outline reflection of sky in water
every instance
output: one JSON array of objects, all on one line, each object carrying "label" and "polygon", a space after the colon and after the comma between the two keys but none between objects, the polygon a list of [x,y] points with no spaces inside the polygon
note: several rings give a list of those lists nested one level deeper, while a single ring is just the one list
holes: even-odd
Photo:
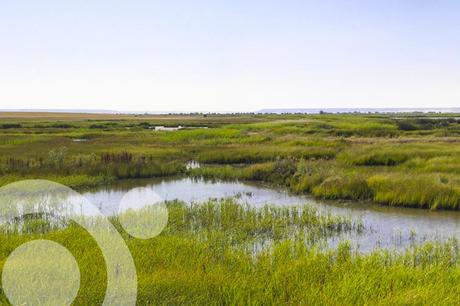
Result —
[{"label": "reflection of sky in water", "polygon": [[[285,191],[282,191],[234,182],[213,182],[201,180],[194,180],[187,178],[169,181],[162,181],[139,188],[140,191],[144,190],[146,196],[153,191],[165,200],[179,200],[188,203],[197,203],[206,201],[209,199],[218,199],[222,198],[235,197],[242,203],[247,203],[254,206],[262,206],[266,204],[286,205],[301,204],[314,201],[304,197],[293,196]],[[101,190],[83,193],[83,195],[96,205],[106,215],[110,215],[116,213],[121,199],[130,188],[106,188]],[[144,195],[140,193],[139,197],[143,199]]]},{"label": "reflection of sky in water", "polygon": [[67,192],[58,192],[51,190],[44,190],[39,193],[31,194],[26,193],[19,195],[5,193],[0,194],[0,197],[7,194],[8,200],[3,198],[0,204],[0,211],[1,219],[32,214],[46,214],[65,217],[78,215],[97,216],[101,215],[100,209],[94,205],[75,191]]},{"label": "reflection of sky in water", "polygon": [[[365,228],[364,234],[346,233],[330,242],[334,245],[344,239],[349,239],[362,250],[370,250],[377,246],[400,249],[414,242],[421,242],[429,240],[443,240],[454,236],[460,239],[460,212],[438,212],[415,209],[406,209],[348,202],[327,202],[313,199],[309,197],[292,195],[282,190],[272,189],[258,185],[235,182],[214,182],[185,178],[181,179],[168,180],[153,182],[139,186],[132,182],[128,185],[122,183],[96,190],[84,192],[83,195],[101,210],[104,215],[112,215],[117,213],[120,201],[127,191],[137,187],[136,194],[139,198],[141,203],[147,203],[146,199],[155,194],[166,200],[173,200],[177,199],[189,203],[195,203],[217,198],[237,197],[240,202],[255,206],[261,206],[265,204],[288,205],[303,204],[315,207],[320,211],[329,211],[333,214],[350,216],[357,221],[362,220]],[[79,207],[84,213],[88,214],[83,207]]]},{"label": "reflection of sky in water", "polygon": [[[400,249],[415,242],[446,239],[454,236],[460,238],[460,214],[456,212],[435,212],[422,210],[385,207],[375,205],[344,202],[327,202],[313,199],[309,197],[292,195],[285,191],[265,187],[257,185],[252,185],[236,182],[214,182],[184,178],[183,179],[169,180],[154,182],[140,188],[139,198],[147,195],[153,191],[166,200],[173,200],[177,199],[189,203],[228,197],[237,197],[240,202],[256,206],[261,206],[265,204],[288,205],[303,204],[315,207],[320,211],[329,211],[333,214],[350,216],[357,221],[361,220],[364,224],[365,228],[364,234],[346,233],[335,239],[331,240],[331,244],[335,245],[340,240],[349,239],[362,250],[366,251],[378,246]],[[127,186],[120,185],[89,192],[83,194],[100,209],[104,215],[111,215],[116,213],[121,199],[128,190],[135,187],[135,185]]]},{"label": "reflection of sky in water", "polygon": [[[197,203],[212,199],[236,197],[239,202],[258,207],[268,204],[281,205],[306,205],[314,207],[323,212],[330,212],[335,215],[351,216],[356,222],[362,221],[365,229],[363,234],[346,233],[337,238],[331,239],[330,244],[334,245],[345,239],[351,240],[354,245],[365,251],[370,250],[378,246],[399,249],[416,242],[423,242],[429,240],[443,240],[453,237],[460,238],[460,212],[441,212],[413,209],[397,208],[351,202],[333,202],[317,200],[307,196],[292,195],[285,191],[253,184],[234,182],[213,182],[183,178],[158,181],[123,181],[107,187],[84,192],[84,198],[73,192],[61,194],[50,189],[49,193],[45,192],[40,199],[33,198],[34,205],[41,205],[44,211],[65,216],[69,214],[97,215],[101,213],[107,216],[117,214],[122,197],[129,196],[126,208],[137,208],[158,202],[158,197],[167,200],[173,200],[177,199],[189,203]],[[14,212],[8,213],[8,199],[3,192],[0,196],[2,213],[0,221],[5,222],[12,216],[27,213],[28,209],[24,212],[28,200],[21,197],[17,199]]]}]

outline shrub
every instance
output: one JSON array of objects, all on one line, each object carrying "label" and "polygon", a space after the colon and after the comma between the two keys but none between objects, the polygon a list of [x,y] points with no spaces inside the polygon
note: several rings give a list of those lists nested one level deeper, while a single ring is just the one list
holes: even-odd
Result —
[{"label": "shrub", "polygon": [[59,148],[50,150],[48,153],[48,161],[51,167],[61,168],[63,167],[65,158],[68,151],[67,147],[61,147]]},{"label": "shrub", "polygon": [[60,128],[65,129],[74,128],[76,127],[70,124],[64,123],[54,123],[56,124],[52,124],[51,127],[56,128]]},{"label": "shrub", "polygon": [[3,124],[1,124],[0,127],[2,129],[6,129],[21,128],[22,126],[21,124],[7,123]]},{"label": "shrub", "polygon": [[397,120],[396,123],[399,129],[399,130],[406,131],[410,131],[417,130],[419,129],[417,125],[414,124],[414,122],[407,120]]},{"label": "shrub", "polygon": [[88,127],[91,129],[102,129],[106,128],[106,126],[102,124],[92,124]]},{"label": "shrub", "polygon": [[278,183],[284,183],[289,180],[290,180],[295,173],[297,169],[297,166],[295,160],[291,158],[287,159],[279,159],[274,163],[272,173],[270,176],[270,180],[273,182]]}]

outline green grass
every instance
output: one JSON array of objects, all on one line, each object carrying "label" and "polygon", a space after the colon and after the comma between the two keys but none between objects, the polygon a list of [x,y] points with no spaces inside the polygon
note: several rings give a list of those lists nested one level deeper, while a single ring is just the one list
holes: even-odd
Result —
[{"label": "green grass", "polygon": [[72,188],[77,188],[95,186],[104,184],[108,184],[115,180],[115,177],[101,176],[90,176],[81,174],[79,175],[68,175],[64,176],[54,175],[32,175],[28,176],[10,175],[4,175],[0,177],[0,187],[11,183],[26,179],[44,179],[59,183]]},{"label": "green grass", "polygon": [[375,195],[374,199],[379,202],[388,204],[394,206],[407,206],[419,208],[442,209],[459,209],[460,205],[460,189],[457,183],[450,183],[447,178],[437,175],[419,175],[415,177],[410,177],[398,175],[376,176],[371,177],[368,181],[370,187],[375,191]]},{"label": "green grass", "polygon": [[[43,114],[43,119],[36,115],[11,114],[9,118],[0,119],[0,183],[23,178],[49,178],[75,186],[95,185],[116,179],[157,177],[187,174],[212,178],[256,180],[285,186],[296,192],[306,192],[322,198],[361,200],[366,199],[388,205],[438,209],[459,209],[457,194],[460,183],[460,143],[459,139],[460,121],[456,114],[383,114],[261,115],[250,114],[238,115],[200,115],[124,116],[105,115],[91,116],[62,114],[62,115]],[[149,128],[156,125],[175,126],[181,125],[187,128],[177,131],[154,131]],[[202,168],[186,172],[186,165],[191,159],[201,163]],[[375,177],[387,182],[375,183]],[[393,178],[401,184],[390,184]],[[395,187],[395,192],[387,191]]]},{"label": "green grass", "polygon": [[[31,115],[16,114],[10,118],[0,117],[0,186],[26,178],[44,178],[73,187],[103,185],[119,179],[183,175],[216,179],[261,181],[322,198],[372,201],[386,205],[431,209],[460,210],[460,123],[455,114],[418,114],[378,115],[374,114],[270,115],[214,115],[120,116],[55,114]],[[169,223],[161,235],[145,241],[132,238],[123,231],[116,217],[111,220],[125,239],[136,263],[139,283],[138,305],[437,305],[458,305],[460,301],[460,276],[459,245],[456,240],[412,246],[403,253],[380,250],[367,254],[358,254],[345,242],[335,249],[325,248],[325,240],[341,234],[359,234],[365,228],[347,218],[336,217],[301,206],[252,208],[227,200],[190,206],[177,202],[168,203]],[[0,234],[0,270],[10,253],[24,242],[34,239],[49,239],[66,246],[78,261],[82,278],[76,305],[97,305],[103,301],[106,275],[103,255],[86,231],[74,224],[58,229],[41,219],[26,220],[23,234],[8,230]],[[186,126],[184,130],[155,132],[148,128],[153,125]],[[201,168],[186,169],[188,161],[199,161]],[[0,289],[0,304],[6,304],[4,292]]]},{"label": "green grass", "polygon": [[328,148],[324,148],[300,146],[280,146],[276,147],[272,146],[265,146],[260,145],[247,148],[222,148],[204,152],[198,155],[197,160],[203,163],[228,164],[246,164],[273,161],[279,158],[287,158],[292,157],[310,159],[330,159],[334,157],[336,153],[335,149]]},{"label": "green grass", "polygon": [[[168,202],[169,224],[160,236],[147,240],[140,240],[132,238],[122,231],[116,219],[111,219],[126,241],[135,261],[139,280],[138,305],[225,305],[229,304],[278,305],[326,305],[452,305],[460,303],[460,290],[457,285],[460,280],[459,245],[454,239],[445,243],[434,243],[412,247],[403,254],[380,250],[364,255],[354,253],[346,242],[335,249],[323,249],[320,241],[343,232],[358,232],[361,228],[346,218],[333,217],[302,206],[283,207],[269,206],[256,209],[239,204],[230,199],[189,206],[179,202]],[[74,305],[95,305],[101,303],[104,295],[106,276],[102,254],[86,231],[73,224],[63,229],[52,229],[45,226],[37,227],[35,223],[26,223],[25,234],[10,232],[0,235],[0,270],[11,251],[23,243],[32,239],[50,239],[63,245],[74,255],[80,268],[81,287]],[[0,303],[7,304],[5,294],[0,290]]]}]

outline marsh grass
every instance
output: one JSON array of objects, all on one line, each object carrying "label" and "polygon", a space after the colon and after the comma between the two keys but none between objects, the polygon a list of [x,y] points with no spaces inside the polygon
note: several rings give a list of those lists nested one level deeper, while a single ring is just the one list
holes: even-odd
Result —
[{"label": "marsh grass", "polygon": [[[135,261],[139,280],[138,305],[165,305],[254,304],[258,305],[303,304],[353,305],[376,304],[458,304],[460,294],[457,284],[460,280],[459,245],[455,240],[412,247],[403,253],[379,250],[365,255],[355,253],[346,242],[333,249],[318,248],[320,240],[348,231],[358,231],[359,227],[346,218],[333,217],[302,206],[281,207],[271,206],[252,208],[228,199],[189,206],[180,202],[168,202],[170,222],[164,232],[153,239],[141,240],[135,239],[123,232],[115,217],[111,219],[125,239]],[[80,268],[81,287],[74,305],[93,305],[101,303],[104,295],[106,275],[102,254],[86,231],[72,223],[64,228],[43,230],[39,227],[29,224],[28,235],[10,232],[0,235],[0,269],[11,251],[23,243],[32,239],[48,239],[62,244],[74,255]],[[248,246],[253,245],[260,246],[260,239],[271,242],[255,249]],[[6,304],[6,298],[1,291],[0,302]]]},{"label": "marsh grass", "polygon": [[[269,114],[219,115],[210,114],[147,116],[93,116],[44,114],[43,120],[36,115],[11,114],[12,118],[1,119],[1,124],[8,128],[0,129],[0,180],[2,184],[23,178],[50,178],[73,187],[95,185],[118,179],[156,177],[187,174],[211,178],[255,180],[286,186],[297,192],[307,192],[319,197],[338,199],[367,199],[390,205],[437,209],[459,209],[456,198],[460,182],[460,148],[458,139],[460,122],[455,114],[398,114],[367,114],[273,115]],[[177,131],[154,131],[148,128],[155,125],[176,126],[180,125],[187,128]],[[203,167],[187,171],[185,164],[191,160],[199,161]],[[392,178],[401,184],[391,184]],[[75,143],[74,139],[86,139]],[[387,191],[394,187],[396,192]]]},{"label": "marsh grass", "polygon": [[[181,174],[218,179],[256,180],[288,187],[299,193],[307,192],[322,198],[368,200],[388,205],[435,209],[460,209],[460,140],[460,123],[453,114],[409,114],[368,114],[272,115],[268,114],[222,115],[167,115],[157,116],[135,115],[29,114],[0,114],[0,185],[27,178],[44,178],[73,187],[91,186],[125,178],[165,176]],[[357,234],[366,229],[348,219],[322,214],[303,206],[250,208],[229,199],[190,206],[177,202],[169,202],[169,224],[161,235],[149,240],[138,240],[125,233],[115,217],[111,220],[126,240],[137,266],[139,283],[138,305],[458,305],[460,301],[459,243],[455,240],[412,246],[403,253],[381,250],[359,255],[346,242],[333,249],[326,249],[323,242],[342,233]],[[0,270],[8,256],[15,248],[32,239],[50,239],[63,245],[74,255],[80,267],[81,289],[74,305],[97,305],[103,301],[106,278],[104,259],[96,244],[86,231],[72,223],[57,227],[39,218],[27,218],[19,228],[13,227],[0,233]],[[186,126],[184,130],[169,132],[148,129],[153,125]],[[185,164],[191,160],[200,161],[200,168],[187,169]],[[0,304],[8,304],[4,292],[0,289]]]},{"label": "marsh grass", "polygon": [[77,175],[65,175],[65,176],[49,174],[23,175],[17,175],[10,174],[6,175],[0,176],[0,186],[2,186],[15,182],[22,180],[29,179],[44,179],[59,183],[67,186],[73,188],[80,187],[87,187],[100,185],[104,184],[108,184],[114,181],[116,179],[113,177],[102,176],[100,175],[96,176],[84,175],[85,174]]},{"label": "marsh grass", "polygon": [[249,148],[229,148],[204,152],[198,155],[198,161],[204,163],[229,164],[246,164],[273,161],[279,158],[285,158],[289,157],[309,159],[330,159],[334,157],[337,152],[333,149],[329,148],[307,147],[289,147],[256,146]]},{"label": "marsh grass", "polygon": [[394,206],[405,206],[421,208],[438,209],[453,209],[458,210],[460,205],[460,189],[457,184],[450,183],[438,175],[419,175],[416,177],[410,177],[398,175],[386,175],[382,176],[376,175],[368,179],[369,185],[375,192],[374,200]]}]

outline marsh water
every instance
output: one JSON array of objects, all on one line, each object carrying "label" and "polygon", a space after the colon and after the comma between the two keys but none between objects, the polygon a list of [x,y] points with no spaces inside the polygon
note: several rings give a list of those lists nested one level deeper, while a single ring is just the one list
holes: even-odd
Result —
[{"label": "marsh water", "polygon": [[140,196],[155,193],[165,200],[179,200],[188,203],[197,203],[209,200],[233,197],[242,203],[253,206],[262,206],[267,204],[278,205],[306,205],[316,208],[319,213],[328,213],[350,217],[356,223],[362,222],[364,229],[361,233],[353,232],[345,233],[326,241],[331,247],[344,240],[348,240],[354,248],[362,252],[368,252],[376,248],[384,248],[402,250],[413,244],[429,241],[442,241],[454,237],[460,239],[460,213],[449,211],[432,211],[416,209],[389,207],[369,203],[329,201],[318,200],[306,195],[294,195],[283,189],[274,188],[266,185],[244,182],[229,182],[187,178],[173,178],[157,180],[132,180],[122,181],[100,188],[82,191],[83,195],[94,204],[106,215],[113,215],[117,213],[120,201],[125,193],[136,187]]}]

